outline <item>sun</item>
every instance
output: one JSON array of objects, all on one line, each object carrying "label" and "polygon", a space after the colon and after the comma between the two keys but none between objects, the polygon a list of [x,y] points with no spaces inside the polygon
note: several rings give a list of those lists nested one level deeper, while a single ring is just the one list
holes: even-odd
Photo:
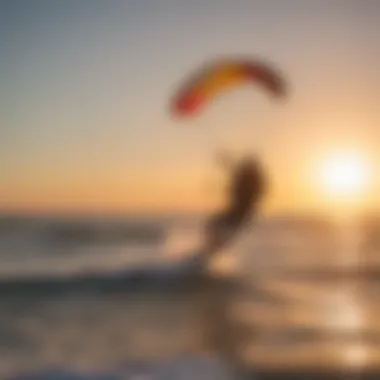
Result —
[{"label": "sun", "polygon": [[339,152],[328,156],[323,160],[320,166],[319,181],[324,191],[328,196],[336,198],[344,199],[351,198],[349,199],[359,198],[364,193],[368,186],[369,176],[369,166],[365,159],[360,155],[348,152]]}]

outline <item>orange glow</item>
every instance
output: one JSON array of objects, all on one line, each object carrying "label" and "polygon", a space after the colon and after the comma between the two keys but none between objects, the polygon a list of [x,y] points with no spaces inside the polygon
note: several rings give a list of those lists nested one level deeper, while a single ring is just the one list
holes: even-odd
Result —
[{"label": "orange glow", "polygon": [[[226,173],[195,166],[183,168],[180,174],[173,170],[150,171],[146,169],[132,172],[128,167],[125,172],[103,173],[86,173],[85,177],[73,172],[70,176],[66,173],[42,176],[33,175],[28,178],[17,178],[3,185],[0,195],[0,208],[5,211],[12,210],[36,212],[56,211],[61,212],[144,212],[209,211],[221,206],[224,201],[226,178]],[[334,148],[329,154],[326,150],[319,156],[314,152],[306,152],[303,160],[288,160],[286,155],[273,155],[265,160],[269,187],[262,209],[265,213],[286,212],[328,211],[333,207],[345,209],[367,206],[373,210],[379,203],[372,183],[375,176],[374,163],[367,156],[364,149],[348,149],[344,150]],[[215,171],[221,176],[215,181]]]},{"label": "orange glow", "polygon": [[323,197],[331,207],[337,208],[347,211],[361,208],[366,204],[370,196],[371,190],[371,185],[374,175],[372,171],[370,160],[364,154],[353,149],[351,150],[337,150],[325,155],[317,165],[315,180],[321,198]]},{"label": "orange glow", "polygon": [[321,166],[321,183],[328,195],[335,197],[357,197],[361,195],[368,185],[369,170],[368,166],[361,157],[350,154],[339,154],[339,153],[327,158]]}]

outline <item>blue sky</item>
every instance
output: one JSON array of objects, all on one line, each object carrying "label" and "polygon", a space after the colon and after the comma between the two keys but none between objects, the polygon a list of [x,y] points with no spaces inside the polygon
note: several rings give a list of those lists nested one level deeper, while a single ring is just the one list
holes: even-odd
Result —
[{"label": "blue sky", "polygon": [[[79,207],[87,202],[90,207],[156,207],[169,205],[175,193],[184,195],[178,207],[203,197],[201,182],[211,166],[211,154],[221,146],[237,151],[257,149],[266,161],[274,182],[286,187],[298,187],[302,180],[302,168],[297,166],[311,152],[325,149],[326,144],[357,144],[359,150],[377,151],[380,49],[378,41],[380,36],[380,3],[375,0],[245,0],[170,0],[64,0],[10,0],[0,2],[0,97],[1,103],[0,184],[5,190],[0,197],[1,207]],[[274,62],[288,77],[291,92],[286,104],[274,104],[263,94],[252,89],[237,91],[212,104],[201,117],[184,123],[172,121],[168,112],[168,102],[172,92],[184,75],[206,60],[219,56],[257,56]],[[300,176],[283,176],[284,168]]]}]

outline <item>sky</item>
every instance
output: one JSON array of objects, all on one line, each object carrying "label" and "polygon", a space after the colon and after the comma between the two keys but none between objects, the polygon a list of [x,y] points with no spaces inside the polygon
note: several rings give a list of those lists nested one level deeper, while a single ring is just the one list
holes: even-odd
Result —
[{"label": "sky", "polygon": [[[298,209],[322,206],[323,200],[315,185],[315,164],[331,151],[348,149],[367,157],[375,172],[379,169],[380,119],[377,102],[380,97],[380,23],[380,3],[376,0],[130,0],[1,0],[0,8],[0,210],[42,211],[69,210],[77,211],[202,210],[220,198],[219,184],[223,175],[215,169],[213,158],[219,149],[226,149],[236,156],[248,151],[257,153],[263,161],[271,186],[267,201],[268,210]],[[257,58],[271,62],[282,71],[289,84],[289,97],[283,102],[274,102],[259,89],[247,88],[234,91],[211,104],[198,118],[184,121],[174,120],[168,110],[170,97],[183,77],[205,61],[222,56],[240,56]],[[380,205],[376,195],[380,182],[374,174],[366,199],[371,207]]]}]

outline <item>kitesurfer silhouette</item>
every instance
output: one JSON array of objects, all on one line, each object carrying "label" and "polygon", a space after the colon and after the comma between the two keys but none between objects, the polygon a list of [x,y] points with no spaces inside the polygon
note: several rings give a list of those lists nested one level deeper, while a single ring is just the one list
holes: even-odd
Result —
[{"label": "kitesurfer silhouette", "polygon": [[[208,257],[220,250],[224,245],[230,241],[249,219],[252,216],[256,214],[260,202],[266,191],[266,182],[263,170],[261,164],[257,158],[253,156],[246,156],[231,165],[231,174],[228,192],[228,200],[227,207],[219,213],[211,217],[206,226],[206,239],[204,247],[204,254]],[[223,157],[223,164],[229,164],[225,157]]]}]

